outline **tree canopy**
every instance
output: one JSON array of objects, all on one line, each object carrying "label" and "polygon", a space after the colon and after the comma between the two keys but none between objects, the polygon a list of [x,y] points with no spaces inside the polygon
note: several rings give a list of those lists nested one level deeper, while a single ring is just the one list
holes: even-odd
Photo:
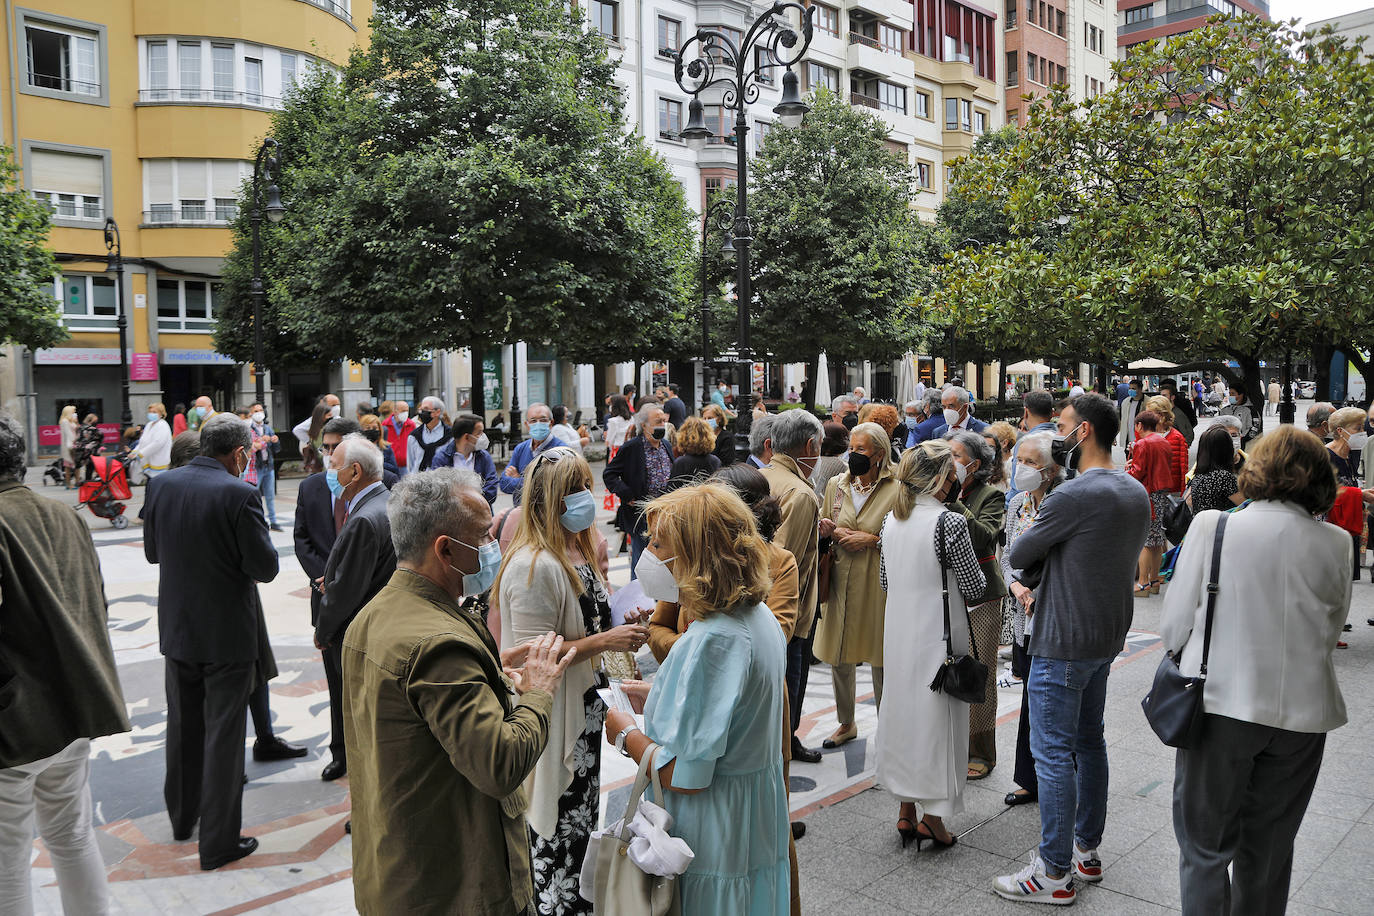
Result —
[{"label": "tree canopy", "polygon": [[1374,67],[1338,37],[1301,35],[1291,26],[1247,17],[1210,21],[1206,27],[1137,49],[1114,65],[1116,88],[1102,96],[1075,104],[1062,87],[1034,109],[1016,144],[1007,151],[971,157],[956,167],[956,182],[970,198],[1000,205],[1008,220],[1007,240],[958,252],[941,272],[940,290],[926,301],[961,333],[1000,348],[1101,362],[1155,356],[1191,360],[1235,360],[1253,398],[1259,395],[1258,359],[1284,350],[1362,339],[1374,321],[1371,246],[1374,242],[1374,214],[1369,198],[1374,162]]},{"label": "tree canopy", "polygon": [[[264,270],[270,303],[263,316],[272,345],[269,362],[355,358],[413,359],[426,350],[525,340],[555,344],[562,356],[581,361],[627,358],[673,327],[694,289],[692,227],[679,184],[639,136],[624,132],[620,97],[602,39],[557,5],[529,0],[388,0],[378,3],[369,50],[355,53],[339,80],[318,72],[288,99],[271,128],[282,149],[282,190],[289,212],[280,225],[263,225]],[[252,353],[250,207],[245,199],[225,273],[229,303],[217,329],[217,347],[241,359]]]},{"label": "tree canopy", "polygon": [[17,170],[9,147],[0,147],[0,346],[16,344],[33,349],[52,347],[70,336],[62,323],[61,302],[54,296],[53,279],[60,271],[49,245],[50,209],[16,184]]}]

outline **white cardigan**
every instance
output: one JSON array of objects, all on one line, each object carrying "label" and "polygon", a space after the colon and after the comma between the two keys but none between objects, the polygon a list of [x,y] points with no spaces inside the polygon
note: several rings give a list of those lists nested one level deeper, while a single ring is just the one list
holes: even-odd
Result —
[{"label": "white cardigan", "polygon": [[[1322,733],[1344,725],[1348,718],[1331,659],[1348,613],[1351,595],[1352,541],[1347,532],[1315,519],[1300,507],[1286,502],[1258,501],[1229,517],[1224,537],[1204,703],[1206,713],[1303,733]],[[1180,668],[1185,675],[1197,675],[1201,660],[1208,585],[1218,511],[1203,511],[1193,520],[1164,599],[1161,626],[1165,649],[1176,651],[1183,646]]]},{"label": "white cardigan", "polygon": [[[572,642],[586,637],[578,595],[557,557],[522,546],[509,556],[502,575],[498,600],[501,622],[501,649],[506,649],[552,631]],[[530,779],[530,805],[526,816],[530,826],[541,838],[552,838],[556,833],[559,800],[572,781],[574,745],[586,728],[588,718],[583,696],[595,683],[595,657],[579,658],[566,671],[554,695],[548,742]]]},{"label": "white cardigan", "polygon": [[134,453],[141,457],[147,470],[165,470],[170,462],[170,451],[172,440],[170,428],[164,419],[160,419],[145,426]]}]

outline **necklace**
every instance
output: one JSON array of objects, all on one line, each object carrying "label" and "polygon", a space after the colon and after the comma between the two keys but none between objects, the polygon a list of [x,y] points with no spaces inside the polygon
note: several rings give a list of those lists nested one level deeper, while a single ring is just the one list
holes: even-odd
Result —
[{"label": "necklace", "polygon": [[871,493],[877,484],[876,479],[873,484],[865,485],[861,484],[858,478],[851,477],[851,486],[856,493],[863,495]]}]

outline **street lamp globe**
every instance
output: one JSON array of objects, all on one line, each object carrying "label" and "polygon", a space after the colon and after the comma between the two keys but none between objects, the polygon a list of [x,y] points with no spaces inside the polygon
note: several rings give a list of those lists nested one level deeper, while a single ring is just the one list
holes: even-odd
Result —
[{"label": "street lamp globe", "polygon": [[705,147],[707,140],[712,134],[705,124],[702,104],[697,98],[693,98],[689,104],[689,119],[687,124],[680,135],[690,149],[699,152]]},{"label": "street lamp globe", "polygon": [[805,115],[809,110],[809,106],[800,97],[798,76],[789,66],[784,74],[782,82],[782,93],[780,101],[774,109],[781,125],[786,128],[795,128],[801,126]]},{"label": "street lamp globe", "polygon": [[280,196],[280,190],[276,183],[271,183],[268,188],[268,201],[265,209],[268,219],[274,223],[278,223],[284,218],[286,211]]},{"label": "street lamp globe", "polygon": [[736,250],[733,244],[733,237],[728,231],[721,249],[722,254],[732,257],[736,254]]}]

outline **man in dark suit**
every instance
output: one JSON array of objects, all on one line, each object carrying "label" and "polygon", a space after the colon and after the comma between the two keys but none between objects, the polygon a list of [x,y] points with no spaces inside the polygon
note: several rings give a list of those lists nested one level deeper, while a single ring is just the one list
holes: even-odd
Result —
[{"label": "man in dark suit", "polygon": [[[341,684],[342,644],[345,632],[355,616],[387,583],[397,566],[387,509],[390,493],[382,483],[382,451],[359,434],[349,434],[331,452],[326,481],[337,502],[345,507],[345,521],[338,533],[324,570],[314,641],[323,654],[327,671],[336,672],[328,684]],[[324,769],[321,778],[328,782],[348,772],[344,740],[342,695],[331,689],[331,762]]]},{"label": "man in dark suit", "polygon": [[942,411],[941,415],[942,422],[929,438],[936,439],[942,438],[950,429],[965,429],[980,434],[988,425],[973,416],[969,392],[963,388],[956,385],[944,390],[941,397]]},{"label": "man in dark suit", "polygon": [[188,840],[198,819],[201,826],[199,849],[201,869],[212,870],[253,853],[258,840],[240,836],[246,726],[244,711],[257,680],[261,632],[265,629],[256,583],[273,581],[279,570],[278,555],[271,542],[258,490],[240,477],[251,457],[250,428],[231,414],[211,418],[200,429],[200,454],[191,463],[158,476],[147,487],[144,512],[144,541],[146,560],[160,566],[158,617],[168,708],[167,765],[164,792],[175,839]]}]

